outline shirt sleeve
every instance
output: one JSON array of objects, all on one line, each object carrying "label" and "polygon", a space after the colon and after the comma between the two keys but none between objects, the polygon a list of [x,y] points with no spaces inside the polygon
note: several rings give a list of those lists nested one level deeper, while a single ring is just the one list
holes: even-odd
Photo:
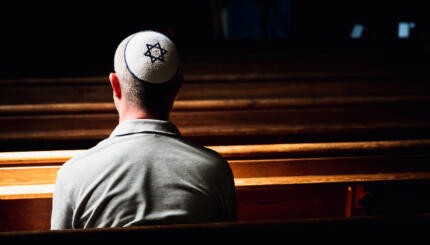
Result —
[{"label": "shirt sleeve", "polygon": [[52,203],[51,224],[51,230],[70,229],[72,228],[72,224],[73,210],[71,205],[70,198],[68,198],[70,195],[65,189],[61,181],[60,173],[59,172],[55,185]]}]

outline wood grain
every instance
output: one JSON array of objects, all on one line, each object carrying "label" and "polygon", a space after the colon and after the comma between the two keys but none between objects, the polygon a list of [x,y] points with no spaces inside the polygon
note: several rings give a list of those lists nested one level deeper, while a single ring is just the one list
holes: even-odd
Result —
[{"label": "wood grain", "polygon": [[292,176],[270,177],[242,178],[235,179],[236,186],[240,188],[240,187],[245,186],[266,186],[289,185],[305,184],[324,183],[343,183],[366,182],[381,181],[404,180],[413,180],[430,179],[430,172],[424,172],[422,173],[395,173],[373,174],[362,174],[340,175],[332,175],[310,176]]},{"label": "wood grain", "polygon": [[[275,154],[270,158],[255,158],[247,159],[246,152],[251,153],[257,149],[255,145],[212,148],[229,155],[234,158],[228,160],[234,173],[237,192],[238,212],[239,220],[283,219],[304,218],[343,217],[347,210],[346,204],[348,189],[357,185],[383,185],[387,188],[394,183],[406,183],[430,180],[430,172],[428,162],[429,156],[425,153],[429,142],[423,141],[392,142],[350,142],[346,144],[335,143],[328,145],[321,143],[298,145],[290,147],[286,145],[261,145],[259,153],[266,157],[271,150]],[[22,230],[40,230],[49,228],[52,192],[55,181],[55,176],[63,160],[82,151],[54,152],[51,157],[46,153],[31,152],[22,154],[24,159],[18,161],[20,153],[5,153],[0,171],[0,223],[0,231]],[[341,156],[314,157],[322,152],[314,147],[318,145]],[[420,193],[406,196],[411,204],[407,208],[421,201]],[[296,157],[278,158],[283,150],[287,154],[294,152]],[[378,201],[378,206],[392,205],[388,202]],[[349,205],[351,215],[360,213]],[[347,155],[355,151],[357,155],[345,156],[341,151],[347,151]],[[37,166],[43,163],[44,156],[47,160],[46,166]],[[417,188],[405,189],[414,194]],[[424,187],[429,184],[423,181],[420,186]],[[7,164],[8,159],[14,164]],[[399,154],[386,154],[395,152]]]},{"label": "wood grain", "polygon": [[[429,74],[426,68],[401,60],[388,60],[377,57],[299,57],[260,59],[239,59],[233,55],[210,60],[206,57],[192,59],[184,64],[185,83],[179,93],[170,120],[176,124],[184,136],[217,151],[227,158],[234,174],[237,191],[239,220],[246,220],[315,217],[341,217],[348,213],[354,215],[356,210],[346,210],[348,188],[354,190],[356,185],[384,185],[389,190],[399,188],[394,183],[418,182],[423,188],[429,185],[430,174],[429,163],[430,115],[429,111],[430,93]],[[119,121],[112,102],[112,91],[106,77],[34,78],[0,80],[0,151],[31,149],[82,149],[108,136]],[[82,151],[16,152],[0,153],[0,230],[32,230],[49,228],[52,191],[56,174],[61,164]],[[414,196],[403,195],[412,206],[422,202],[422,189],[406,188],[409,193],[419,192]],[[392,205],[383,196],[376,201],[381,207]]]},{"label": "wood grain", "polygon": [[[422,96],[386,96],[382,97],[372,96],[360,97],[356,96],[342,97],[320,97],[290,98],[237,98],[215,99],[185,100],[179,100],[175,101],[172,111],[231,110],[258,109],[295,108],[341,107],[371,105],[375,106],[388,105],[396,105],[400,104],[405,105],[411,104],[412,105],[426,103],[430,103],[430,96]],[[94,113],[117,113],[113,102],[94,102],[92,103],[60,103],[38,104],[26,104],[0,105],[0,115],[32,115],[49,114]]]},{"label": "wood grain", "polygon": [[[384,154],[416,153],[427,153],[430,146],[430,140],[405,140],[383,141],[344,142],[306,143],[282,144],[235,145],[207,146],[207,147],[217,152],[227,159],[254,159],[257,157],[269,157],[273,158],[288,157],[309,157],[334,156],[344,156],[353,155],[357,156]],[[16,152],[0,152],[0,166],[21,166],[41,164],[48,165],[54,164],[55,165],[61,164],[73,157],[84,152],[86,150],[66,150],[62,151],[38,151]]]},{"label": "wood grain", "polygon": [[[341,157],[319,158],[283,159],[239,160],[228,160],[239,186],[254,183],[269,184],[277,182],[280,184],[288,183],[288,184],[324,181],[330,182],[344,182],[369,181],[381,174],[382,178],[389,180],[398,178],[403,179],[409,176],[412,179],[418,179],[430,171],[430,166],[428,166],[429,155],[409,156],[396,155],[383,157],[382,156],[370,157]],[[56,174],[61,165],[40,167],[30,164],[26,167],[4,167],[0,168],[0,186],[9,186],[32,185],[51,184],[55,183]],[[402,175],[409,172],[416,173],[417,176]]]},{"label": "wood grain", "polygon": [[20,167],[16,168],[0,168],[0,186],[29,185],[37,185],[50,184],[54,184],[59,167]]},{"label": "wood grain", "polygon": [[[308,183],[310,184],[286,185],[280,185],[270,186],[266,185],[258,186],[246,186],[238,187],[236,192],[237,196],[238,217],[239,221],[276,220],[311,218],[333,217],[344,217],[346,210],[346,205],[347,191],[351,184],[333,183]],[[42,195],[36,196],[22,196],[18,198],[6,199],[0,200],[0,231],[19,231],[42,230],[49,229],[50,221],[52,198]],[[384,181],[384,192],[388,190],[395,193],[396,188],[402,187],[410,193],[403,198],[403,202],[409,203],[408,207],[413,207],[416,203],[423,202],[428,203],[428,198],[423,197],[421,190],[417,193],[413,187],[408,185],[411,182]],[[377,201],[379,207],[388,207],[393,205],[392,201],[402,199],[401,196],[400,198],[381,199]],[[370,181],[370,186],[378,186],[378,182]],[[418,184],[424,188],[430,183],[424,182]],[[397,214],[403,210],[396,210]],[[362,182],[356,183],[362,185]],[[427,209],[421,211],[429,210],[427,205]],[[353,208],[352,214],[355,213]],[[379,195],[383,193],[375,193]]]},{"label": "wood grain", "polygon": [[[236,188],[249,187],[269,187],[295,185],[320,184],[325,184],[340,183],[344,184],[372,182],[408,180],[426,180],[430,179],[430,172],[413,172],[409,173],[394,173],[372,174],[360,174],[338,175],[326,175],[304,176],[287,176],[267,177],[235,178],[235,182]],[[21,180],[20,178],[16,184],[21,184],[8,186],[7,184],[15,184],[11,181],[1,183],[6,186],[0,186],[0,200],[4,200],[28,198],[42,198],[51,195],[52,197],[53,186],[55,183],[55,177],[57,168],[52,168],[51,171],[52,172],[51,176],[38,176],[38,180],[29,179]],[[46,183],[51,183],[47,185],[43,185]],[[36,182],[39,180],[43,180],[44,181]]]},{"label": "wood grain", "polygon": [[[422,105],[409,107],[399,106],[375,107],[332,108],[318,109],[314,108],[294,109],[238,110],[209,111],[177,111],[172,113],[170,120],[177,125],[184,137],[203,145],[244,144],[248,142],[257,143],[273,143],[331,141],[351,141],[370,140],[430,138],[430,113],[426,113],[429,107]],[[118,115],[111,113],[99,113],[101,114],[31,115],[13,115],[0,117],[0,151],[8,151],[8,146],[16,145],[16,150],[46,149],[58,150],[66,143],[73,140],[77,142],[75,148],[89,147],[84,144],[79,144],[79,139],[86,140],[91,140],[95,143],[109,136],[112,131],[118,123]],[[52,141],[52,145],[34,144],[26,149],[26,144],[34,141]]]},{"label": "wood grain", "polygon": [[[213,59],[201,57],[202,62],[187,61],[184,72],[186,81],[179,92],[170,120],[176,124],[185,137],[202,145],[248,144],[300,142],[349,141],[430,138],[430,115],[429,111],[430,93],[429,75],[427,70],[396,60],[380,61],[380,57],[351,59],[343,57],[301,57],[306,63],[295,59],[253,60],[238,60],[233,57]],[[112,93],[107,77],[60,77],[56,78],[33,78],[0,80],[3,88],[0,92],[0,151],[72,149],[88,148],[108,136],[119,121],[112,101]]]}]

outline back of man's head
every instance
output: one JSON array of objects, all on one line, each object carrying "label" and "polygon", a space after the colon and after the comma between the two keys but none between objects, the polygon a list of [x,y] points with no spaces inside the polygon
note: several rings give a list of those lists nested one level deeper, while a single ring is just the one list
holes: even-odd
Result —
[{"label": "back of man's head", "polygon": [[160,33],[152,31],[143,31],[131,35],[124,39],[119,45],[115,53],[114,62],[114,70],[119,79],[122,95],[128,103],[132,104],[139,107],[152,114],[157,115],[161,118],[167,117],[173,103],[173,101],[181,85],[181,79],[179,73],[179,60],[177,51],[174,43],[166,36]]}]

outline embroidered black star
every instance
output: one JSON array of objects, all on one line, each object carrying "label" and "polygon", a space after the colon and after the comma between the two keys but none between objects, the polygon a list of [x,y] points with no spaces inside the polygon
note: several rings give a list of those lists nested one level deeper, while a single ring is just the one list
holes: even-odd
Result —
[{"label": "embroidered black star", "polygon": [[[150,57],[152,63],[156,62],[158,60],[165,63],[164,56],[167,52],[167,50],[163,49],[159,43],[158,41],[155,45],[147,44],[146,45],[148,49],[144,54],[146,56]],[[151,50],[156,49],[153,51]],[[157,51],[158,48],[158,53]],[[153,54],[154,51],[154,56]]]}]

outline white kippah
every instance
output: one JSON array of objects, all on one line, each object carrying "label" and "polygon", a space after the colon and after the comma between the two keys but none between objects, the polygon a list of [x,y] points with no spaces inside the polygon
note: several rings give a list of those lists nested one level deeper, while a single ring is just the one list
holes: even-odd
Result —
[{"label": "white kippah", "polygon": [[168,37],[160,33],[152,31],[143,31],[135,34],[128,40],[124,52],[124,57],[127,68],[133,76],[140,80],[151,83],[163,83],[168,81],[174,77],[178,69],[178,57],[175,45]]}]

